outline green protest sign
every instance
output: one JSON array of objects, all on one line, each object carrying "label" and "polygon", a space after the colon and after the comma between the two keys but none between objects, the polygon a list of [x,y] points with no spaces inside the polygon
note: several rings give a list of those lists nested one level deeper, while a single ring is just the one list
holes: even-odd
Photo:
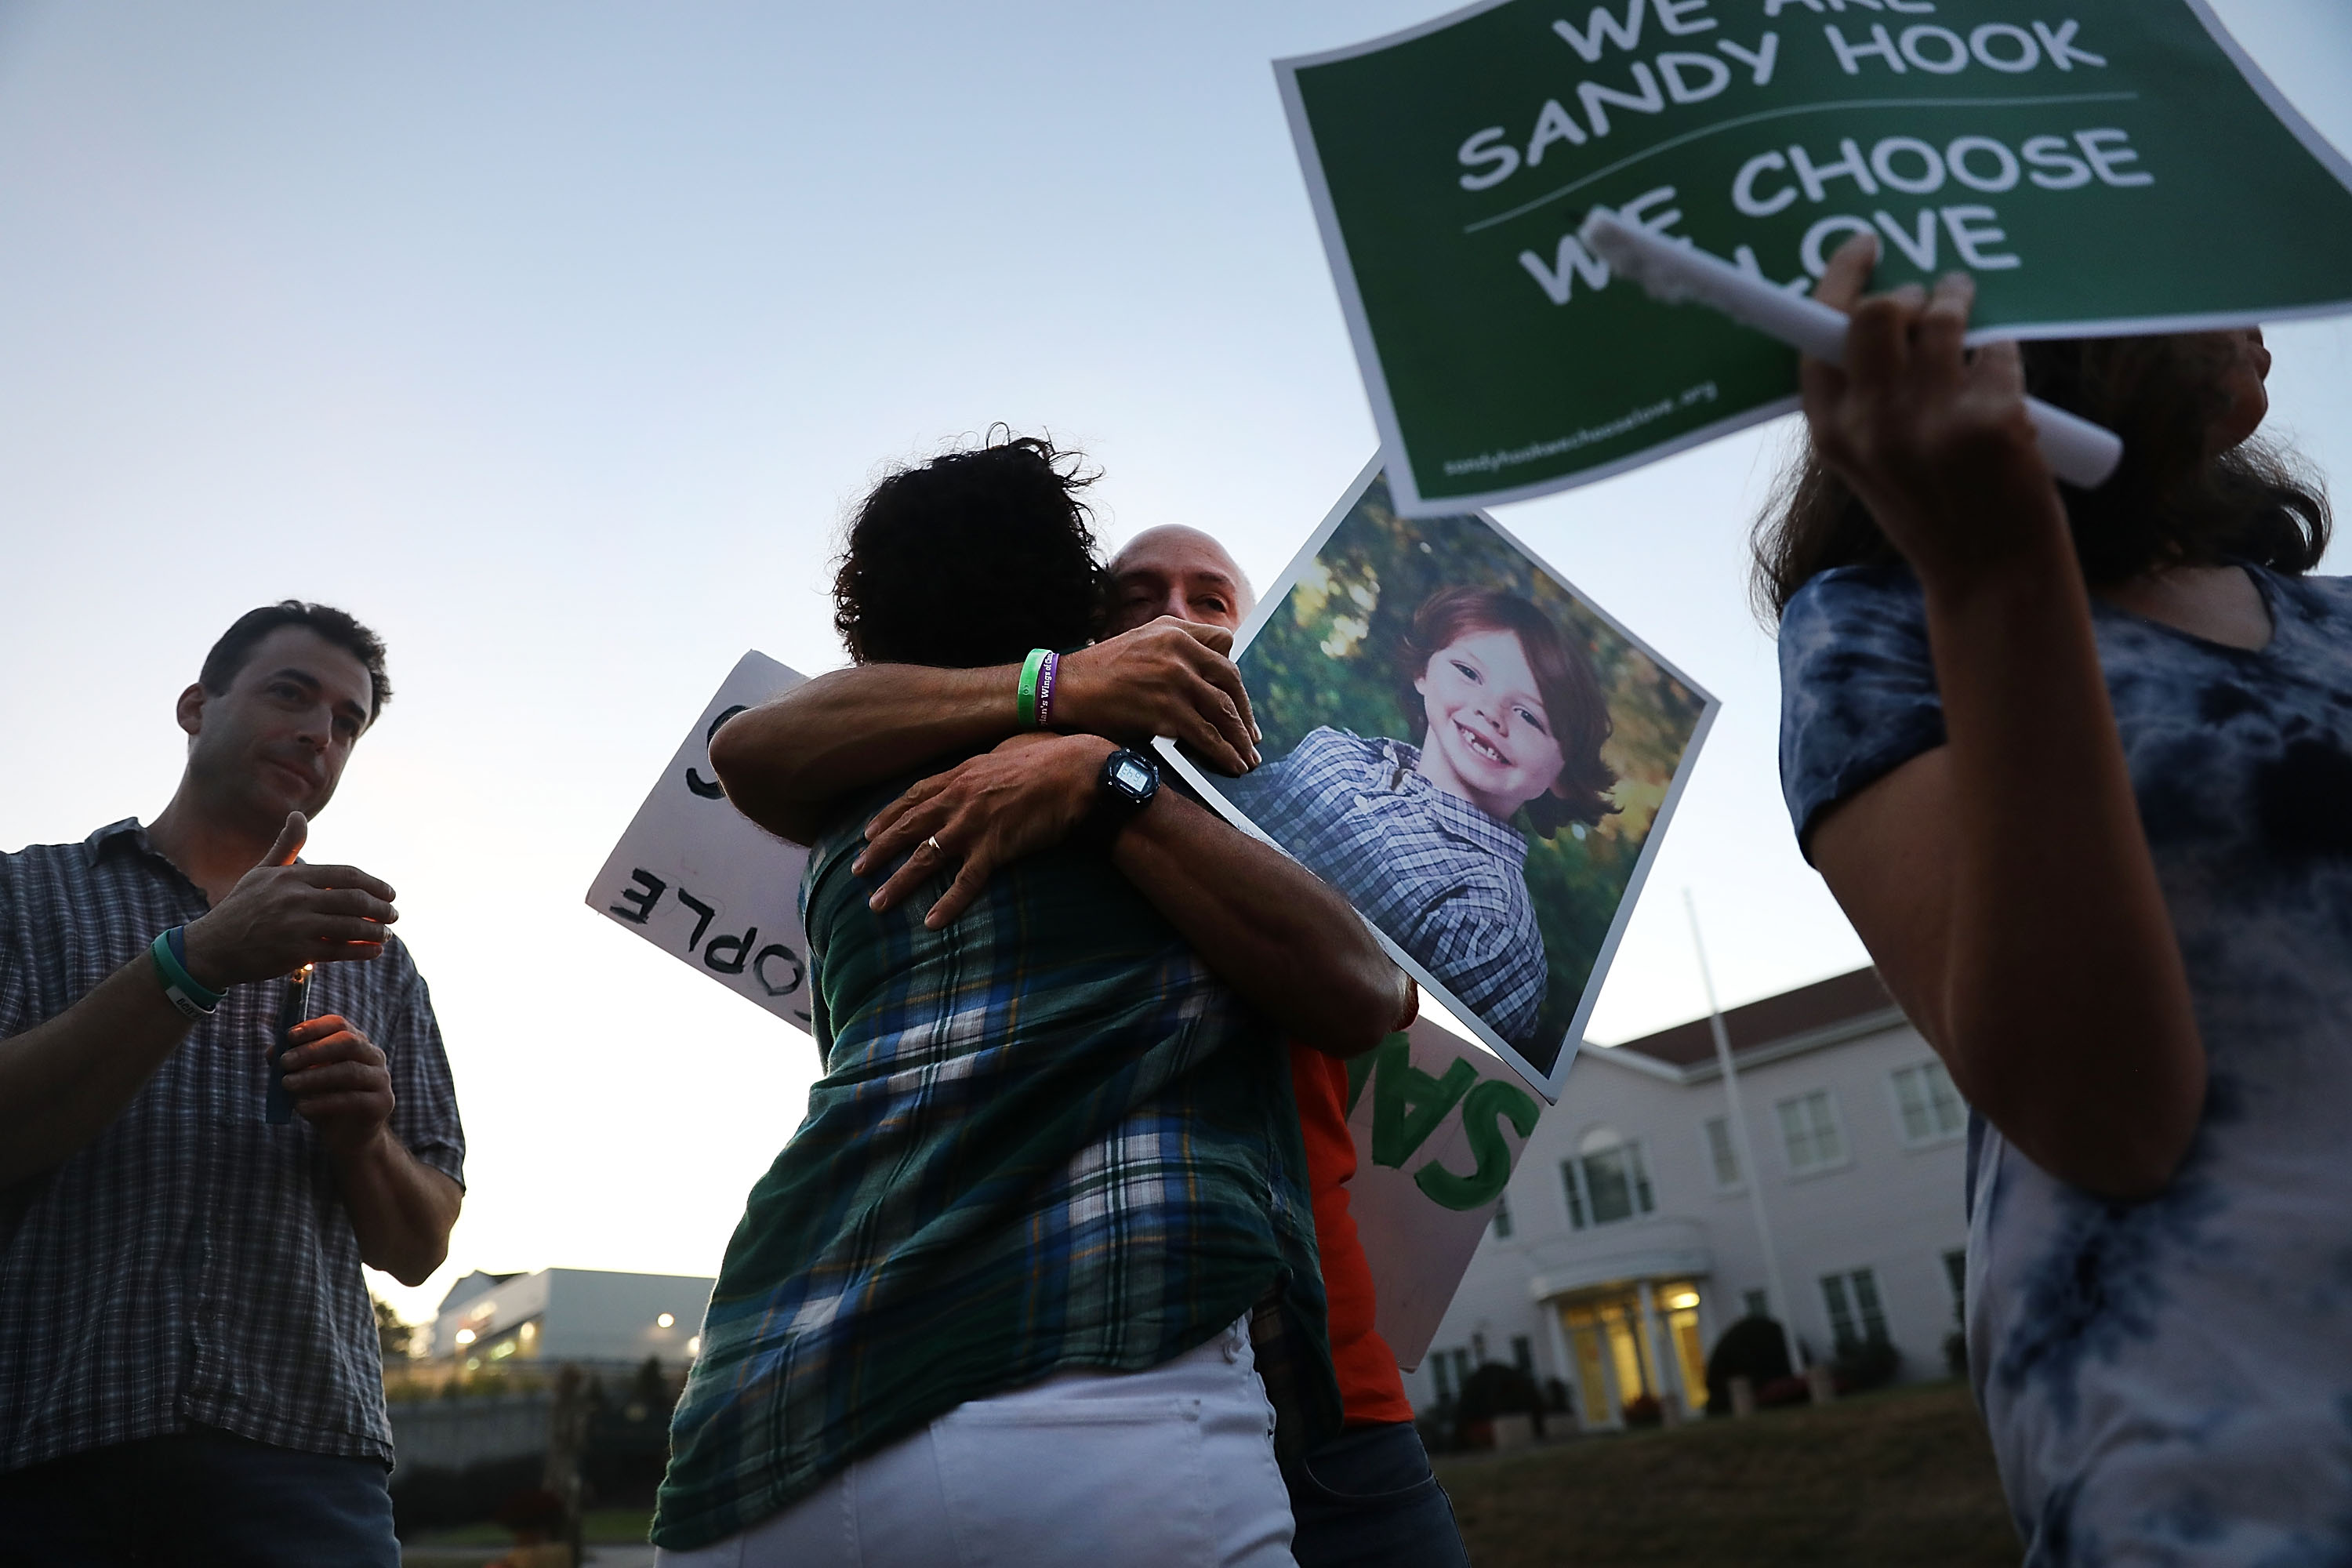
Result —
[{"label": "green protest sign", "polygon": [[1599,478],[1780,412],[1794,395],[1795,353],[1709,311],[1655,303],[1578,243],[1574,231],[1595,205],[1801,290],[1848,233],[1879,236],[1882,285],[1967,269],[1979,282],[1979,337],[2074,336],[2241,324],[2352,308],[2352,167],[2291,110],[2197,0],[1494,0],[1388,38],[1276,66],[1402,512],[1421,516],[1528,497]]}]

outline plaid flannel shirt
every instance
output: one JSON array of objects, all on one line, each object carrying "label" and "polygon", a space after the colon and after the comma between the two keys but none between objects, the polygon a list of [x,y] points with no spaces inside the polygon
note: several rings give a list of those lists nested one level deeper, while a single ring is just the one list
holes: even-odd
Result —
[{"label": "plaid flannel shirt", "polygon": [[1548,982],[1545,949],[1525,879],[1527,840],[1517,827],[1434,784],[1418,772],[1419,749],[1391,739],[1364,739],[1327,726],[1309,732],[1286,756],[1220,785],[1265,833],[1344,895],[1361,914],[1514,1046],[1530,1047]]},{"label": "plaid flannel shirt", "polygon": [[808,1116],[752,1194],[726,1255],[680,1406],[652,1537],[665,1548],[689,1549],[740,1532],[787,1506],[834,1473],[966,1402],[1074,1369],[1146,1370],[1193,1348],[1256,1307],[1279,1319],[1305,1425],[1335,1430],[1339,1418],[1301,1147],[1282,1043],[1270,1025],[1250,1013],[1097,852],[1066,846],[1003,868],[956,923],[932,933],[920,921],[943,880],[878,916],[865,902],[879,880],[849,872],[866,816],[896,791],[877,795],[814,847],[802,891],[826,1074],[810,1090]]},{"label": "plaid flannel shirt", "polygon": [[[100,1135],[50,1171],[0,1191],[0,1472],[100,1447],[208,1426],[272,1445],[321,1454],[391,1460],[376,1325],[353,1232],[314,1133],[306,1122],[266,1123],[267,1048],[276,1033],[280,985],[234,986],[215,1014],[200,1021]],[[139,822],[126,818],[76,844],[35,846],[0,857],[0,1038],[22,1033],[64,1012],[116,969],[142,955],[157,932],[206,913],[205,897],[152,847]],[[396,937],[375,961],[320,965],[310,994],[310,1015],[342,1014],[387,1053],[396,1102],[391,1130],[420,1161],[462,1183],[464,1143],[446,1058],[425,984]]]}]

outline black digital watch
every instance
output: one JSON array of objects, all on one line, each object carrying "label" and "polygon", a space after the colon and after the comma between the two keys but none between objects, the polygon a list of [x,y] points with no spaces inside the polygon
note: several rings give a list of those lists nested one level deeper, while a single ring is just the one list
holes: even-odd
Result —
[{"label": "black digital watch", "polygon": [[1098,775],[1095,803],[1085,826],[1085,837],[1091,842],[1107,848],[1118,833],[1150,805],[1160,786],[1160,772],[1155,760],[1149,753],[1123,747],[1107,756]]}]

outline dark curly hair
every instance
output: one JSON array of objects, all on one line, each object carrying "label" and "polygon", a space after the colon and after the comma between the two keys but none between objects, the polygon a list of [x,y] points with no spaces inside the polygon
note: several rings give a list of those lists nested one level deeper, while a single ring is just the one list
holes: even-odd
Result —
[{"label": "dark curly hair", "polygon": [[251,610],[237,618],[209,650],[199,670],[199,683],[206,692],[217,695],[226,692],[249,661],[257,646],[273,632],[287,626],[301,626],[355,658],[367,671],[371,684],[370,724],[390,700],[393,691],[385,671],[386,648],[380,637],[346,612],[332,606],[290,599]]},{"label": "dark curly hair", "polygon": [[[2084,578],[2094,585],[2115,585],[2158,568],[2244,561],[2293,575],[2310,571],[2325,553],[2331,522],[2323,488],[2282,450],[2256,438],[2209,458],[2207,432],[2224,395],[2218,380],[2225,352],[2213,333],[2028,342],[2021,345],[2028,391],[2104,426],[2124,437],[2124,458],[2116,474],[2096,491],[2060,487]],[[1893,564],[1902,560],[1860,501],[1806,442],[1800,459],[1784,474],[1755,531],[1752,593],[1759,614],[1773,623],[1797,590],[1815,574],[1844,564]]]},{"label": "dark curly hair", "polygon": [[1600,755],[1614,727],[1607,701],[1585,647],[1563,636],[1556,623],[1531,601],[1506,590],[1454,584],[1433,592],[1416,609],[1409,634],[1398,644],[1397,663],[1405,710],[1416,719],[1415,742],[1426,744],[1425,702],[1414,689],[1433,657],[1473,631],[1501,631],[1515,634],[1527,658],[1553,736],[1562,754],[1562,766],[1550,789],[1524,807],[1533,830],[1547,839],[1572,822],[1591,825],[1620,808],[1608,797],[1616,777]]},{"label": "dark curly hair", "polygon": [[1000,426],[979,449],[953,452],[889,474],[866,497],[851,521],[834,584],[835,626],[853,660],[970,668],[1021,661],[1032,648],[1072,649],[1091,640],[1107,601],[1108,581],[1080,493],[1095,477],[1079,473],[1080,454],[1059,451],[1046,438],[1012,436]]}]

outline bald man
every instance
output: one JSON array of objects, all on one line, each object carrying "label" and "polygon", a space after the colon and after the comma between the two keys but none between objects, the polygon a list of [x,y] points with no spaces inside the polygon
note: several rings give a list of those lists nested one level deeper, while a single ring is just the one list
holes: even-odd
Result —
[{"label": "bald man", "polygon": [[1180,524],[1157,526],[1139,534],[1122,550],[1112,563],[1112,608],[1106,636],[1115,636],[1164,616],[1179,622],[1235,629],[1255,603],[1246,578],[1220,542],[1202,531]]},{"label": "bald man", "polygon": [[[1296,1045],[1291,1053],[1293,1083],[1307,1155],[1318,1246],[1327,1291],[1331,1352],[1342,1394],[1346,1426],[1339,1436],[1309,1451],[1286,1469],[1297,1531],[1292,1551],[1303,1568],[1467,1563],[1448,1501],[1431,1471],[1392,1352],[1376,1331],[1374,1285],[1349,1210],[1347,1185],[1355,1172],[1356,1151],[1346,1123],[1347,1072],[1344,1061]],[[1236,630],[1255,605],[1247,577],[1216,539],[1185,525],[1163,525],[1136,536],[1113,562],[1112,610],[1105,635],[1115,636],[1160,618]]]},{"label": "bald man", "polygon": [[[1419,1439],[1393,1354],[1374,1328],[1374,1285],[1347,1202],[1357,1153],[1346,1123],[1347,1064],[1339,1058],[1295,1041],[1290,1058],[1328,1300],[1329,1345],[1344,1410],[1341,1432],[1300,1454],[1283,1445],[1295,1525],[1293,1556],[1306,1568],[1468,1568],[1453,1512]],[[1111,605],[1102,641],[1065,659],[1053,709],[1055,728],[1139,743],[1155,735],[1177,735],[1211,764],[1238,774],[1259,762],[1246,694],[1229,658],[1233,635],[1255,604],[1247,578],[1218,541],[1195,528],[1168,524],[1136,536],[1111,563]],[[762,818],[815,834],[842,796],[950,753],[971,753],[1015,735],[1017,667],[963,670],[877,665],[820,676],[761,714],[794,744],[774,748],[779,764],[761,783]],[[954,918],[998,868],[1048,841],[1039,825],[1067,810],[1060,799],[981,798],[950,801],[943,795],[927,828],[952,846],[962,865],[934,918]]]}]

